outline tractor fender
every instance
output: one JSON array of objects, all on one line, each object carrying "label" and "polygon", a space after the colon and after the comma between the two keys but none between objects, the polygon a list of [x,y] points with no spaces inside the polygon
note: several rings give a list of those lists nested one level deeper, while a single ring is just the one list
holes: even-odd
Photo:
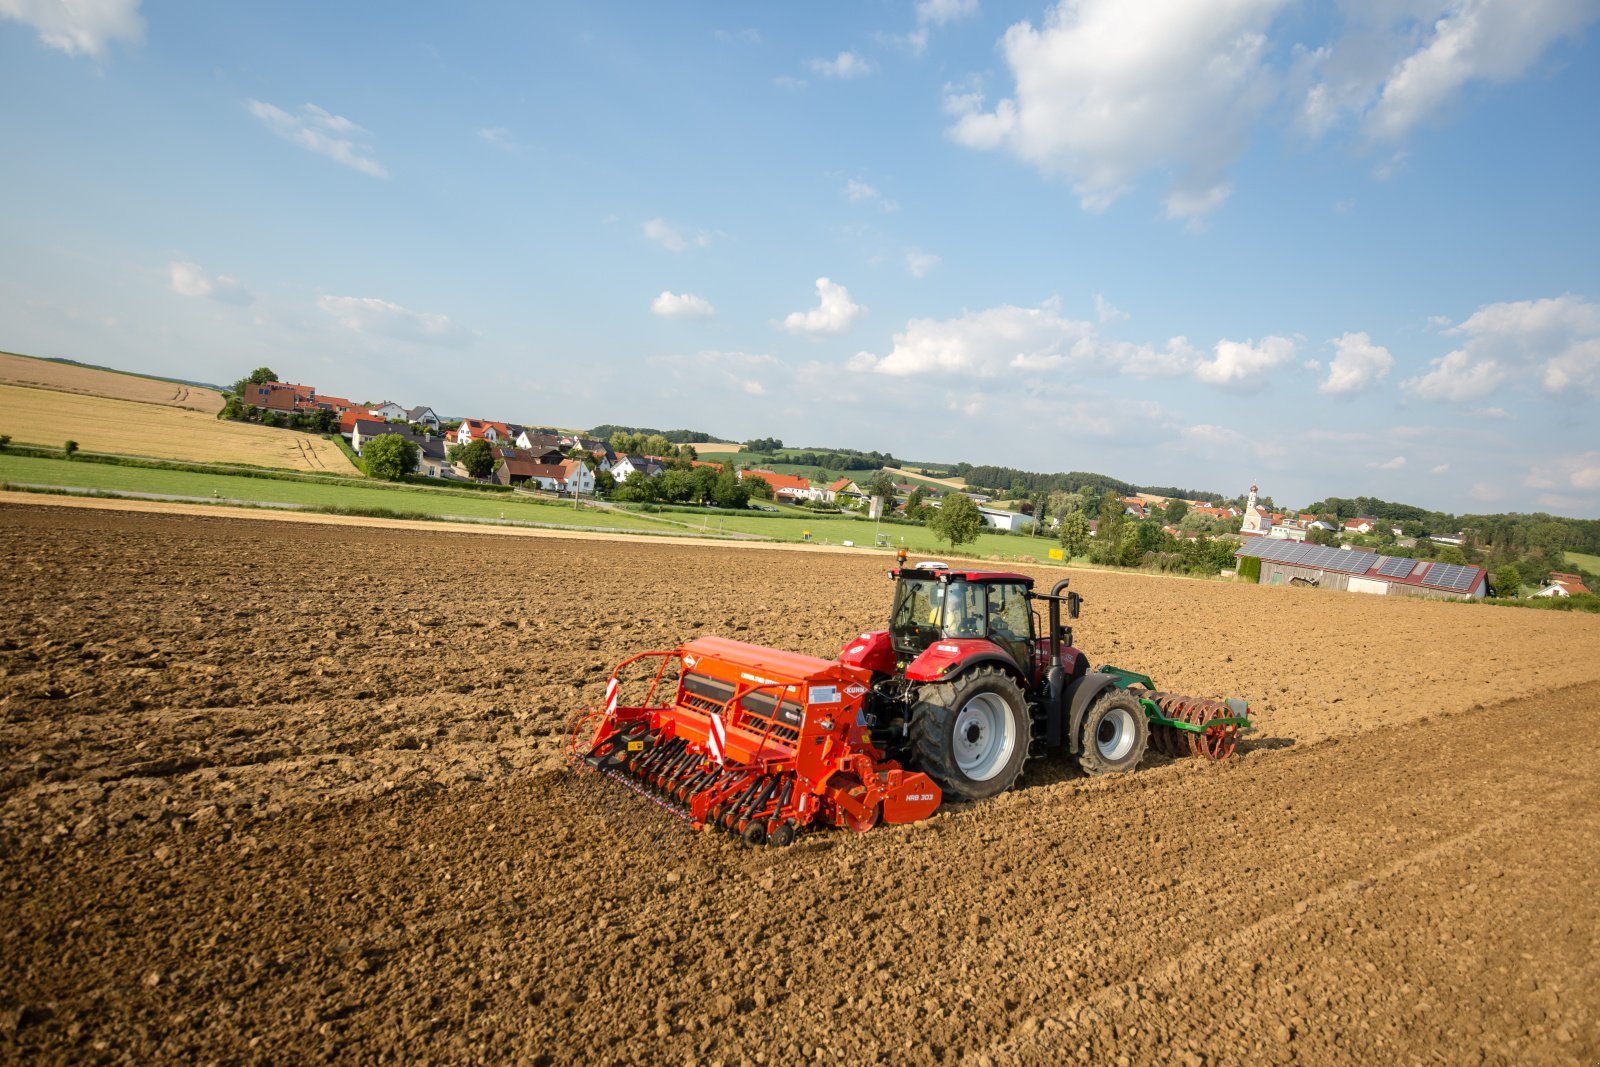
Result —
[{"label": "tractor fender", "polygon": [[917,682],[944,682],[979,665],[994,665],[1009,673],[1026,692],[1028,685],[1025,675],[1014,659],[989,640],[980,638],[957,638],[937,640],[907,665],[904,676],[907,680]]},{"label": "tractor fender", "polygon": [[1109,688],[1115,688],[1116,679],[1112,675],[1094,672],[1081,675],[1069,682],[1064,700],[1069,710],[1067,728],[1068,747],[1071,754],[1077,755],[1081,748],[1080,728],[1087,709],[1096,697]]}]

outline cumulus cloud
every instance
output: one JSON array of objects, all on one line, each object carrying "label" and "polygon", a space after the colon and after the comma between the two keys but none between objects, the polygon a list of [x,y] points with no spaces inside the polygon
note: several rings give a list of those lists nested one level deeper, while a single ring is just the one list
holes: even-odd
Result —
[{"label": "cumulus cloud", "polygon": [[1600,451],[1590,451],[1579,454],[1569,454],[1557,456],[1532,468],[1524,481],[1529,488],[1542,489],[1569,490],[1592,494],[1600,490]]},{"label": "cumulus cloud", "polygon": [[845,186],[845,194],[850,203],[867,204],[874,204],[886,212],[898,211],[897,201],[883,197],[879,190],[867,183],[858,179],[850,179]]},{"label": "cumulus cloud", "polygon": [[907,269],[912,276],[919,279],[927,276],[940,261],[940,257],[935,254],[925,252],[919,249],[913,248],[906,251],[905,258]]},{"label": "cumulus cloud", "polygon": [[1485,305],[1463,322],[1443,332],[1465,338],[1462,346],[1430,362],[1431,371],[1403,382],[1401,388],[1425,400],[1462,404],[1483,399],[1507,382],[1532,377],[1548,394],[1600,397],[1600,306],[1568,293],[1560,297]]},{"label": "cumulus cloud", "polygon": [[843,80],[850,80],[870,74],[873,68],[870,63],[860,55],[849,51],[842,51],[833,60],[818,58],[809,61],[809,67],[817,76]]},{"label": "cumulus cloud", "polygon": [[43,44],[72,56],[84,55],[99,59],[104,56],[113,41],[134,46],[142,41],[146,24],[139,12],[139,0],[0,0],[0,18],[13,20],[32,27]]},{"label": "cumulus cloud", "polygon": [[644,223],[642,229],[643,235],[666,250],[676,252],[684,251],[691,247],[707,247],[710,243],[710,236],[703,231],[691,232],[687,233],[660,218],[655,218]]},{"label": "cumulus cloud", "polygon": [[931,30],[975,14],[979,7],[978,0],[919,0],[915,7],[916,27],[907,34],[889,38],[892,42],[906,49],[915,55],[921,55],[925,50],[929,40]]},{"label": "cumulus cloud", "polygon": [[381,299],[332,296],[318,297],[317,304],[322,310],[335,318],[340,326],[353,332],[371,337],[383,337],[429,344],[455,347],[469,342],[473,334],[444,315],[418,312]]},{"label": "cumulus cloud", "polygon": [[664,291],[652,301],[651,309],[654,314],[667,318],[686,319],[707,319],[715,316],[715,309],[710,302],[699,296],[687,293],[675,294],[669,291]]},{"label": "cumulus cloud", "polygon": [[1055,301],[1035,308],[1004,305],[978,311],[968,311],[952,319],[914,319],[894,335],[892,351],[883,357],[860,351],[848,364],[852,370],[898,376],[958,376],[977,379],[997,378],[1010,374],[1069,369],[1085,373],[1117,373],[1140,378],[1173,377],[1193,372],[1201,358],[1184,337],[1174,338],[1163,347],[1104,341],[1092,323],[1064,317]]},{"label": "cumulus cloud", "polygon": [[1292,340],[1277,336],[1267,336],[1258,345],[1252,340],[1241,342],[1221,340],[1214,347],[1214,358],[1199,364],[1194,373],[1200,381],[1233,391],[1244,392],[1253,391],[1264,386],[1271,372],[1292,362],[1295,358],[1296,346]]},{"label": "cumulus cloud", "polygon": [[1447,473],[1450,469],[1450,463],[1442,463],[1432,467],[1429,472],[1435,475],[1441,475]]},{"label": "cumulus cloud", "polygon": [[169,284],[172,291],[182,296],[198,298],[209,298],[219,302],[244,307],[254,302],[254,295],[234,277],[227,275],[216,275],[191,262],[174,260],[169,266]]},{"label": "cumulus cloud", "polygon": [[816,288],[819,300],[818,306],[808,311],[796,311],[786,316],[779,327],[790,333],[809,336],[836,335],[845,333],[868,309],[853,302],[845,287],[823,277],[816,280]]},{"label": "cumulus cloud", "polygon": [[1575,36],[1597,16],[1596,6],[1583,0],[1414,0],[1395,4],[1344,3],[1346,30],[1339,40],[1306,56],[1312,77],[1301,104],[1301,123],[1315,135],[1347,121],[1356,122],[1371,139],[1394,142],[1440,111],[1472,83],[1508,83],[1529,74],[1557,41]]},{"label": "cumulus cloud", "polygon": [[957,117],[948,134],[973,149],[1008,151],[1044,171],[1068,177],[1086,210],[1105,210],[1144,172],[1158,168],[1175,174],[1166,207],[1169,217],[1188,220],[1215,210],[1226,200],[1230,188],[1222,176],[1243,150],[1248,128],[1274,97],[1274,76],[1266,64],[1268,27],[1287,0],[1150,0],[1137,4],[1111,0],[1062,0],[1037,28],[1025,21],[1012,26],[1003,37],[1002,51],[1015,83],[1015,93],[986,110],[982,92],[972,85],[946,87],[946,110]]},{"label": "cumulus cloud", "polygon": [[1396,456],[1388,460],[1367,464],[1372,469],[1386,471],[1392,471],[1401,469],[1406,466],[1407,461],[1404,456]]},{"label": "cumulus cloud", "polygon": [[1386,377],[1393,367],[1394,359],[1385,347],[1373,344],[1368,334],[1362,332],[1345,334],[1331,342],[1337,351],[1328,368],[1328,376],[1318,385],[1318,391],[1326,395],[1351,395],[1368,390]]},{"label": "cumulus cloud", "polygon": [[1127,320],[1129,315],[1116,307],[1106,300],[1103,294],[1097,292],[1093,295],[1098,320],[1101,325],[1108,325]]},{"label": "cumulus cloud", "polygon": [[311,152],[328,157],[343,165],[375,178],[388,178],[389,172],[383,165],[371,157],[371,145],[363,142],[370,139],[370,134],[360,126],[341,116],[335,115],[314,104],[304,104],[297,114],[292,115],[273,105],[252,99],[248,103],[249,112],[280,137]]}]

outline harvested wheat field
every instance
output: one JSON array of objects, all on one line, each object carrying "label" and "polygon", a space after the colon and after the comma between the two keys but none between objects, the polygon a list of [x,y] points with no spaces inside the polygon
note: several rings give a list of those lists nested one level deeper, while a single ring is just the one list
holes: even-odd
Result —
[{"label": "harvested wheat field", "polygon": [[223,407],[223,398],[217,390],[74,364],[62,363],[9,353],[0,352],[0,382],[58,391],[190,409],[213,415]]},{"label": "harvested wheat field", "polygon": [[118,399],[0,383],[0,432],[9,433],[17,442],[57,447],[70,438],[87,450],[126,455],[216,463],[234,463],[308,471],[356,474],[344,452],[331,442],[312,434],[215,418],[220,402],[209,413],[162,403]]},{"label": "harvested wheat field", "polygon": [[1087,572],[1077,642],[1093,659],[1151,672],[1165,688],[1250,697],[1260,729],[1228,765],[1150,758],[1137,774],[1089,781],[1063,762],[1031,762],[1020,789],[986,804],[949,807],[918,826],[804,834],[792,848],[747,849],[723,833],[698,833],[605,781],[564,771],[565,726],[622,656],[708,632],[823,655],[888,612],[883,558],[651,543],[564,540],[0,505],[0,769],[0,1054],[12,1061],[739,1063],[1595,1063],[1600,1049],[1600,833],[1586,814],[1600,805],[1600,618]]}]

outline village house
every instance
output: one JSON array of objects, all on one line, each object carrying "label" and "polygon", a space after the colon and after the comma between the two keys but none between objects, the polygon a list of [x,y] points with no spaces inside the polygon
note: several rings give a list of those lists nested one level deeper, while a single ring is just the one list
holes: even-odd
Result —
[{"label": "village house", "polygon": [[847,477],[842,477],[826,487],[824,499],[830,502],[840,502],[840,497],[850,501],[859,500],[864,494],[856,482]]},{"label": "village house", "polygon": [[1343,531],[1353,533],[1368,534],[1377,528],[1377,520],[1369,517],[1357,517],[1343,521]]},{"label": "village house", "polygon": [[812,487],[806,478],[781,474],[769,470],[752,468],[738,472],[738,476],[741,480],[749,476],[761,477],[771,486],[777,499],[789,502],[798,502],[802,500],[825,500],[825,489]]},{"label": "village house", "polygon": [[1032,521],[1030,517],[1018,512],[1014,512],[990,508],[980,507],[978,510],[986,525],[1009,532],[1019,532],[1024,525]]},{"label": "village house", "polygon": [[618,457],[611,469],[612,476],[619,484],[624,481],[633,473],[638,472],[644,477],[652,477],[665,469],[663,464],[657,458],[625,454]]},{"label": "village house", "polygon": [[1566,573],[1552,572],[1546,585],[1532,595],[1542,597],[1567,597],[1591,592],[1578,575]]},{"label": "village house", "polygon": [[423,405],[406,410],[404,417],[408,423],[425,427],[432,432],[438,432],[441,424],[438,417],[431,407]]}]

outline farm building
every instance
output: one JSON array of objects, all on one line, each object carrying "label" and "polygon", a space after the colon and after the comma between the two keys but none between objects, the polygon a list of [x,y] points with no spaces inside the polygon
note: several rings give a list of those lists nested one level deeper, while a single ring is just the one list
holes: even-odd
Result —
[{"label": "farm building", "polygon": [[1314,584],[1320,587],[1383,595],[1408,595],[1441,598],[1482,598],[1487,590],[1486,572],[1480,567],[1418,560],[1399,556],[1382,556],[1369,551],[1344,549],[1265,538],[1250,539],[1235,552],[1236,566],[1247,557],[1260,558],[1260,584]]}]

